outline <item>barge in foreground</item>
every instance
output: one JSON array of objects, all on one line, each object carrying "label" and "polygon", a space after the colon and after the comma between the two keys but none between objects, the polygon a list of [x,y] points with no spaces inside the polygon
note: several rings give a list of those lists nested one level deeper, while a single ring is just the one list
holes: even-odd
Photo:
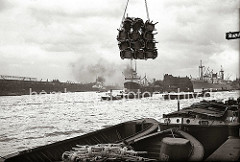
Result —
[{"label": "barge in foreground", "polygon": [[47,162],[60,161],[62,160],[62,156],[65,151],[70,150],[77,145],[94,145],[99,144],[118,143],[122,143],[123,141],[127,143],[135,139],[149,134],[158,131],[158,123],[155,119],[146,118],[145,119],[141,119],[127,122],[116,125],[99,130],[83,135],[65,140],[61,141],[51,144],[23,151],[8,155],[2,159],[0,159],[1,162]]},{"label": "barge in foreground", "polygon": [[204,151],[203,147],[199,141],[194,138],[194,137],[183,131],[175,129],[168,129],[168,130],[157,132],[132,140],[127,143],[120,144],[111,144],[89,145],[77,145],[77,147],[72,148],[72,150],[64,152],[63,157],[63,162],[93,161],[130,161],[134,162],[143,161],[196,161],[201,161],[204,155]]},{"label": "barge in foreground", "polygon": [[219,148],[228,138],[230,136],[234,136],[239,139],[239,110],[238,105],[240,102],[240,98],[237,100],[230,99],[224,102],[226,103],[215,101],[216,100],[208,101],[203,101],[194,104],[189,107],[181,109],[182,110],[167,114],[164,114],[162,119],[160,119],[160,129],[165,130],[171,128],[178,128],[190,134],[196,138],[204,147],[205,152],[204,159],[206,158]]}]

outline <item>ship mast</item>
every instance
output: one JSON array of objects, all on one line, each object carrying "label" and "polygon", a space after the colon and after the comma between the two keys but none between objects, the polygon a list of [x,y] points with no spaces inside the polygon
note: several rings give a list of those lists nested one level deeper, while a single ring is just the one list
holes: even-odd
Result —
[{"label": "ship mast", "polygon": [[130,68],[133,69],[132,64],[132,59],[130,59]]},{"label": "ship mast", "polygon": [[135,75],[136,67],[136,59],[135,62],[135,71],[133,65],[133,61],[134,60],[130,59],[130,70],[131,74],[130,78],[131,76],[131,81],[133,81]]},{"label": "ship mast", "polygon": [[202,64],[202,60],[200,60],[200,64],[199,69],[200,80],[203,80],[203,70],[204,66]]}]

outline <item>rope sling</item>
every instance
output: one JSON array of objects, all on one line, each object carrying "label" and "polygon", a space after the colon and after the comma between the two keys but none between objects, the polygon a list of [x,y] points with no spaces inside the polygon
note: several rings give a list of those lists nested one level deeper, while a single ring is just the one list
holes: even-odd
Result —
[{"label": "rope sling", "polygon": [[155,59],[157,56],[156,42],[154,38],[154,35],[158,34],[152,32],[156,30],[155,28],[156,22],[155,24],[151,21],[150,20],[147,2],[147,0],[145,0],[146,13],[147,17],[147,22],[146,20],[145,24],[141,18],[125,16],[129,2],[129,0],[127,0],[122,19],[120,26],[119,32],[117,37],[119,49],[120,51],[120,57],[123,59],[144,59],[146,60],[152,58],[150,59]]}]

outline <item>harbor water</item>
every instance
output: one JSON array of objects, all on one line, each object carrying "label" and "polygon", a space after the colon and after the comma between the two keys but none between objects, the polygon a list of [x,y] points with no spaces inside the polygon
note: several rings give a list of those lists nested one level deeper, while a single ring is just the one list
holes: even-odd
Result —
[{"label": "harbor water", "polygon": [[[112,125],[131,120],[142,118],[152,118],[159,120],[164,113],[169,113],[177,110],[177,100],[163,100],[161,94],[157,94],[147,98],[126,100],[126,99],[114,101],[101,101],[101,97],[105,93],[87,92],[78,92],[76,93],[42,94],[18,96],[6,96],[0,97],[0,156],[4,156],[10,153],[16,152],[62,140],[80,135]],[[205,98],[190,99],[180,100],[180,107],[182,108],[204,99],[209,100],[216,99],[216,100],[232,98],[236,99],[239,95],[239,91],[233,91],[229,92],[216,92],[211,94],[211,97]]]}]

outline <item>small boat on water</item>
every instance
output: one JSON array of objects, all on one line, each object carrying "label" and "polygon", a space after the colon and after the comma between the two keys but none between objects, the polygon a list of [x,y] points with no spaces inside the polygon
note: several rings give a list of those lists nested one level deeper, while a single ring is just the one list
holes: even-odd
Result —
[{"label": "small boat on water", "polygon": [[45,162],[62,161],[62,156],[65,151],[70,150],[77,145],[94,145],[98,144],[119,143],[125,142],[127,143],[133,140],[157,131],[158,129],[158,123],[156,120],[149,118],[145,118],[143,119],[135,120],[119,124],[99,130],[86,134],[76,137],[68,139],[54,143],[19,152],[8,155],[0,159],[1,162]]},{"label": "small boat on water", "polygon": [[239,126],[238,105],[240,102],[240,97],[238,100],[230,99],[224,102],[212,100],[213,101],[206,101],[204,100],[198,103],[196,103],[190,106],[174,112],[168,114],[164,114],[162,119],[159,120],[161,130],[165,130],[171,128],[178,128],[190,134],[196,138],[203,146],[205,151],[204,158],[205,159],[217,149],[227,140],[229,136],[239,136]]},{"label": "small boat on water", "polygon": [[101,96],[101,100],[104,101],[102,100],[106,101],[107,100],[108,101],[119,100],[123,99],[123,91],[117,91],[117,94],[115,91],[113,94],[113,90],[108,91],[110,92],[105,93],[105,95]]},{"label": "small boat on water", "polygon": [[111,96],[113,95],[104,95],[106,96],[102,96],[101,99],[101,100],[108,101],[119,100],[123,99],[123,96],[121,95]]},{"label": "small boat on water", "polygon": [[133,93],[135,92],[129,93],[121,92],[118,94],[107,93],[103,96],[101,96],[101,100],[104,101],[122,100],[123,99],[139,99],[149,97],[150,97],[153,95],[149,92],[143,92],[143,93],[139,91],[140,92]]}]

